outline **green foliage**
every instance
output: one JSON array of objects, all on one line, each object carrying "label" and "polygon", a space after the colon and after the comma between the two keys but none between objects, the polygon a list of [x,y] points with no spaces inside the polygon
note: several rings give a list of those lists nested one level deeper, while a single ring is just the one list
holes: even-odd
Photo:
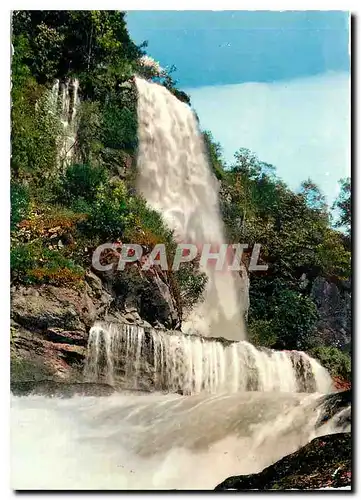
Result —
[{"label": "green foliage", "polygon": [[11,163],[12,175],[14,179],[26,179],[37,185],[43,184],[45,179],[51,178],[56,174],[58,146],[62,133],[60,121],[54,111],[44,88],[39,85],[30,77],[23,84],[21,90],[14,86],[11,115],[12,120],[11,139],[12,150]]},{"label": "green foliage", "polygon": [[64,256],[60,251],[50,250],[42,245],[42,242],[37,241],[29,243],[20,244],[12,248],[10,256],[11,266],[11,278],[13,283],[22,283],[26,284],[43,283],[58,285],[68,284],[69,285],[75,284],[77,285],[81,284],[84,274],[84,270],[70,259]]},{"label": "green foliage", "polygon": [[277,332],[274,327],[272,320],[259,319],[251,321],[248,326],[248,330],[249,338],[252,343],[257,346],[262,346],[266,347],[271,348],[277,344],[278,337],[277,336]]},{"label": "green foliage", "polygon": [[222,155],[222,149],[220,143],[216,142],[213,137],[210,131],[204,131],[203,134],[204,141],[209,163],[212,170],[215,175],[219,180],[225,177]]},{"label": "green foliage", "polygon": [[115,184],[100,185],[97,190],[95,198],[89,209],[90,214],[89,218],[84,224],[85,232],[103,242],[111,240],[113,241],[120,240],[126,226],[127,222],[131,223],[134,219],[129,212],[127,205],[127,191],[123,182],[119,181]]},{"label": "green foliage", "polygon": [[[116,241],[120,240],[125,242],[141,244],[151,248],[158,243],[164,243],[170,246],[173,244],[172,233],[165,225],[160,214],[148,207],[144,199],[138,195],[130,195],[124,182],[119,179],[105,184],[101,183],[98,187],[94,187],[95,195],[89,197],[83,205],[85,212],[90,216],[82,225],[82,230],[92,238],[94,242]],[[78,199],[74,201],[72,206],[79,210],[84,197],[80,195],[81,190],[78,190]]]},{"label": "green foliage", "polygon": [[33,268],[40,252],[38,246],[34,247],[33,245],[26,244],[22,244],[11,249],[10,255],[11,273],[11,277],[13,282],[28,282],[28,278],[27,274],[29,270]]},{"label": "green foliage", "polygon": [[27,215],[29,210],[30,201],[30,197],[28,189],[23,185],[12,182],[10,191],[11,197],[11,213],[10,226],[12,231],[17,227],[18,223],[22,221]]},{"label": "green foliage", "polygon": [[329,346],[314,347],[310,352],[311,356],[312,356],[319,360],[322,365],[328,370],[330,374],[337,377],[341,377],[347,380],[351,380],[351,358],[349,354],[345,353],[339,349],[335,347]]},{"label": "green foliage", "polygon": [[[167,251],[174,249],[173,233],[165,224],[160,213],[150,208],[142,196],[137,195],[130,198],[129,207],[131,213],[139,227],[144,230],[145,229],[154,235],[158,243],[163,243],[167,245]],[[133,228],[129,223],[127,228]]]},{"label": "green foliage", "polygon": [[180,305],[183,310],[190,310],[198,300],[200,300],[207,284],[207,277],[205,273],[199,271],[198,266],[193,262],[181,264],[178,271],[174,272],[174,278],[176,281],[179,292]]},{"label": "green foliage", "polygon": [[137,119],[136,110],[125,106],[120,106],[113,102],[109,102],[105,107],[103,113],[103,126],[102,133],[103,143],[106,148],[121,149],[125,151],[134,152],[137,146]]},{"label": "green foliage", "polygon": [[104,92],[107,88],[112,87],[130,77],[132,73],[132,64],[142,55],[142,51],[131,40],[127,30],[123,11],[65,11],[15,11],[13,15],[13,31],[14,37],[23,36],[29,41],[28,49],[23,58],[39,82],[52,82],[54,78],[63,78],[72,74],[80,75],[85,96],[93,97]]},{"label": "green foliage", "polygon": [[259,277],[252,282],[250,290],[250,299],[251,305],[249,313],[249,325],[252,338],[258,343],[265,342],[268,347],[295,349],[304,349],[312,345],[312,340],[318,316],[316,305],[309,297],[287,287],[282,278],[274,279],[263,279]]},{"label": "green foliage", "polygon": [[30,69],[25,62],[30,49],[29,46],[29,41],[23,33],[19,33],[19,36],[13,37],[12,42],[14,51],[11,62],[12,90],[12,99],[17,98],[19,93],[21,93],[22,88],[31,75]]},{"label": "green foliage", "polygon": [[252,245],[258,242],[262,247],[261,257],[269,264],[269,275],[280,277],[286,285],[297,289],[299,277],[304,273],[309,277],[335,275],[342,279],[350,275],[350,255],[341,236],[329,227],[329,219],[323,195],[311,180],[304,182],[300,193],[296,194],[275,176],[273,167],[258,160],[257,156],[247,150],[241,149],[236,154],[236,161],[227,175],[221,190],[221,206],[228,237],[234,241]]},{"label": "green foliage", "polygon": [[315,247],[317,263],[318,262],[325,275],[334,276],[342,280],[350,279],[351,267],[351,252],[347,247],[347,243],[342,234],[329,228],[324,231],[322,242]]},{"label": "green foliage", "polygon": [[333,206],[333,208],[339,212],[339,217],[336,223],[336,227],[344,227],[349,237],[351,236],[351,180],[348,176],[348,178],[342,179],[340,182],[341,189],[338,197]]},{"label": "green foliage", "polygon": [[106,182],[107,174],[105,170],[101,167],[96,167],[86,164],[75,164],[69,167],[68,167],[60,181],[59,194],[59,200],[71,207],[76,199],[79,207],[79,200],[84,200],[85,202],[92,203],[96,197],[100,186]]},{"label": "green foliage", "polygon": [[95,101],[92,102],[86,101],[81,104],[79,112],[79,123],[78,127],[76,149],[83,163],[100,164],[108,166],[113,170],[120,166],[118,161],[119,153],[135,154],[137,146],[137,121],[136,100],[134,94],[134,88],[108,95],[105,106]]},{"label": "green foliage", "polygon": [[312,209],[316,210],[321,213],[323,212],[327,218],[327,209],[328,209],[325,197],[322,193],[317,185],[310,179],[308,179],[302,183],[301,188],[301,192],[305,199],[308,206]]},{"label": "green foliage", "polygon": [[313,301],[308,297],[291,290],[284,290],[275,297],[274,316],[273,322],[276,332],[277,330],[278,343],[289,349],[304,349],[312,344],[312,336],[315,330],[316,322],[318,318],[317,308]]},{"label": "green foliage", "polygon": [[76,141],[76,150],[83,163],[96,163],[104,146],[101,141],[102,133],[102,114],[100,108],[100,103],[98,102],[85,101],[81,103],[78,115],[78,125]]}]

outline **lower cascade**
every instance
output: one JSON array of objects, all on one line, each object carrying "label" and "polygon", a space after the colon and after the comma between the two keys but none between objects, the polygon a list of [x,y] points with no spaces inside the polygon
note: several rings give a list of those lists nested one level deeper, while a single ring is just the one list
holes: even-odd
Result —
[{"label": "lower cascade", "polygon": [[311,392],[326,393],[332,390],[332,381],[330,375],[317,361],[300,351],[277,351],[263,348],[258,349],[246,341],[233,342],[222,339],[212,339],[194,335],[186,335],[179,332],[170,332],[125,324],[98,322],[91,329],[88,342],[88,357],[85,370],[86,379],[92,382],[105,382],[123,387],[172,392],[186,394],[257,391],[298,392]]}]

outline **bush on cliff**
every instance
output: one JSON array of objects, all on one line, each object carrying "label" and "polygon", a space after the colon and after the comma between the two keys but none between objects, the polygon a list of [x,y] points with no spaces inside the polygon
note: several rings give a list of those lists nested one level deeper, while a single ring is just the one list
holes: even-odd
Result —
[{"label": "bush on cliff", "polygon": [[82,199],[88,203],[92,203],[100,186],[106,182],[107,176],[105,169],[87,164],[75,164],[69,166],[59,180],[58,195],[58,200],[67,206],[71,206],[77,200]]},{"label": "bush on cliff", "polygon": [[83,283],[84,271],[82,267],[78,265],[72,260],[63,255],[62,251],[56,250],[50,250],[37,242],[21,244],[11,249],[10,259],[11,261],[11,278],[13,283],[36,284],[41,284],[45,283],[59,286],[72,285],[80,286]]},{"label": "bush on cliff", "polygon": [[17,226],[27,215],[29,210],[30,202],[30,195],[28,190],[25,186],[18,183],[11,182],[11,187],[10,193],[11,197],[11,218],[10,222],[11,230],[15,230]]},{"label": "bush on cliff", "polygon": [[350,381],[352,372],[351,365],[351,358],[349,354],[344,352],[337,348],[332,346],[320,346],[312,349],[310,353],[314,358],[318,359],[321,364],[327,369],[332,376],[336,377],[340,377],[346,381]]}]

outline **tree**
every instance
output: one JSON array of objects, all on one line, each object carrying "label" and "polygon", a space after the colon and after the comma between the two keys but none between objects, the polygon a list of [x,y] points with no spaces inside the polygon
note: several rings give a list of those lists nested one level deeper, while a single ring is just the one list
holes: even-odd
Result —
[{"label": "tree", "polygon": [[210,167],[217,178],[220,179],[224,178],[224,164],[222,156],[222,148],[219,142],[215,141],[210,131],[203,131],[203,137]]},{"label": "tree", "polygon": [[347,234],[350,239],[351,235],[351,181],[350,177],[339,180],[341,189],[339,194],[332,208],[338,211],[339,215],[338,219],[335,224],[336,227],[341,228],[345,228]]},{"label": "tree", "polygon": [[304,197],[306,201],[308,207],[319,212],[319,213],[323,213],[327,214],[328,207],[326,201],[325,197],[318,186],[309,178],[307,180],[302,182],[300,192]]},{"label": "tree", "polygon": [[13,34],[15,39],[19,36],[24,36],[29,42],[29,49],[24,56],[24,62],[28,65],[36,79],[41,83],[51,82],[56,78],[62,79],[71,75],[78,75],[82,81],[82,88],[85,94],[93,95],[100,80],[103,87],[113,87],[117,84],[129,78],[133,73],[133,64],[145,53],[130,39],[125,22],[125,13],[120,11],[65,11],[15,11],[13,15]]}]

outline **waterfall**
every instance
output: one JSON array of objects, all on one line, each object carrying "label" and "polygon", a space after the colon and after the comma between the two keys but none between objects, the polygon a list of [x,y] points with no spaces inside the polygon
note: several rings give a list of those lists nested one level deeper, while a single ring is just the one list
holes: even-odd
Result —
[{"label": "waterfall", "polygon": [[[114,394],[101,398],[93,396],[47,397],[36,395],[11,398],[11,487],[16,490],[109,490],[212,489],[229,476],[259,472],[282,457],[297,450],[315,437],[326,434],[351,431],[351,405],[342,405],[321,395],[333,391],[331,376],[318,362],[302,352],[257,348],[246,341],[242,315],[247,297],[241,294],[246,285],[237,273],[218,272],[209,266],[207,287],[203,300],[186,319],[185,332],[168,331],[122,323],[96,322],[90,330],[84,374],[85,381],[109,383],[118,389]],[[137,79],[139,131],[138,187],[153,208],[160,211],[179,241],[198,244],[211,243],[215,248],[223,242],[223,229],[219,213],[217,184],[208,167],[201,137],[192,111],[162,87]],[[78,84],[75,80],[67,83],[55,82],[49,96],[52,107],[61,119],[66,136],[60,152],[62,163],[69,161],[75,140]]]},{"label": "waterfall", "polygon": [[[223,226],[219,209],[217,180],[211,173],[206,156],[205,147],[195,115],[187,105],[176,98],[163,86],[136,78],[138,93],[138,128],[139,144],[137,164],[138,174],[138,188],[152,208],[159,211],[179,242],[195,244],[199,249],[204,244],[211,244],[215,249],[224,243]],[[217,337],[222,331],[222,337],[232,340],[245,340],[246,336],[243,318],[247,300],[246,294],[241,292],[246,288],[246,278],[241,279],[238,272],[222,271],[215,271],[214,265],[208,265],[205,270],[208,280],[204,294],[204,300],[195,306],[183,323],[183,332],[198,332],[204,336]]]},{"label": "waterfall", "polygon": [[60,142],[58,157],[59,167],[68,165],[72,160],[74,153],[74,147],[76,139],[77,127],[76,119],[77,111],[80,102],[78,93],[79,87],[79,82],[76,78],[61,83],[57,78],[54,83],[50,92],[50,105],[53,112],[59,117],[63,130],[63,135]]},{"label": "waterfall", "polygon": [[246,341],[235,342],[149,328],[145,329],[134,325],[98,322],[91,328],[88,343],[88,356],[85,371],[86,379],[93,382],[102,381],[115,385],[159,391],[176,392],[183,394],[259,391],[264,392],[311,392],[326,393],[332,390],[332,381],[327,371],[313,359],[303,352],[295,351],[277,351],[269,349],[258,349]]}]

